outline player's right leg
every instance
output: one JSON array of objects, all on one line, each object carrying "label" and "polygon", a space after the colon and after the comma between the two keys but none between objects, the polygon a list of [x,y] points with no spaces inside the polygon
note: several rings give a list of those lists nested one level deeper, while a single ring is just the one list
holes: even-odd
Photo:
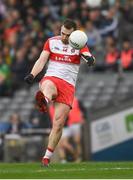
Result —
[{"label": "player's right leg", "polygon": [[38,107],[39,111],[43,112],[47,112],[47,107],[51,100],[55,98],[57,95],[57,90],[55,84],[50,80],[44,78],[43,82],[42,80],[41,83],[39,85],[40,91],[37,92],[36,95],[37,109]]},{"label": "player's right leg", "polygon": [[54,151],[60,139],[62,134],[62,130],[64,126],[65,121],[68,116],[68,114],[70,110],[70,106],[67,105],[62,103],[56,103],[55,110],[55,114],[53,120],[53,124],[51,132],[49,136],[48,145],[47,149],[43,158],[42,159],[42,163],[44,166],[48,166],[50,159],[51,158]]}]

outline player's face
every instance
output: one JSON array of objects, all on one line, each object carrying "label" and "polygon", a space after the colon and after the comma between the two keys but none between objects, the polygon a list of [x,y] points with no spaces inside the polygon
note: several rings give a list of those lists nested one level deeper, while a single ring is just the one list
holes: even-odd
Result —
[{"label": "player's face", "polygon": [[72,27],[72,29],[68,29],[63,26],[61,28],[61,39],[64,44],[68,44],[68,40],[70,35],[74,30]]}]

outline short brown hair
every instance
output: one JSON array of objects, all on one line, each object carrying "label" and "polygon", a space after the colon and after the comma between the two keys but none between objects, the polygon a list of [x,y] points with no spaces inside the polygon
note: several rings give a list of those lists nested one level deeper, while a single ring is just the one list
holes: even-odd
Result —
[{"label": "short brown hair", "polygon": [[77,29],[77,25],[76,24],[73,20],[69,19],[66,19],[63,24],[65,28],[70,29],[74,28],[72,29],[76,30]]}]

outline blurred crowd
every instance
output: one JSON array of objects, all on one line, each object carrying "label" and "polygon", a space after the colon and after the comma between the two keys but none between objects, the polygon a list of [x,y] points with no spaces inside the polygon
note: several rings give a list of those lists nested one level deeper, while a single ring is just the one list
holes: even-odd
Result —
[{"label": "blurred crowd", "polygon": [[63,20],[67,18],[72,18],[77,22],[78,28],[85,31],[88,36],[88,40],[87,44],[92,52],[96,57],[97,61],[94,71],[103,71],[110,70],[117,71],[120,63],[122,65],[123,69],[132,70],[133,66],[133,53],[132,44],[133,38],[132,34],[133,30],[133,0],[113,0],[99,1],[99,5],[89,4],[89,0],[40,0],[39,1],[33,0],[0,0],[0,96],[7,95],[12,95],[13,91],[23,86],[23,81],[24,77],[30,70],[42,50],[43,44],[47,38],[60,34],[60,28]]}]

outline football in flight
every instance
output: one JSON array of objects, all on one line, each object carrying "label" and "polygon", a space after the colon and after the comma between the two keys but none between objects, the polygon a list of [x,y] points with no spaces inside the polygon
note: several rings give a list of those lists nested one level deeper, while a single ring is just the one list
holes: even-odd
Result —
[{"label": "football in flight", "polygon": [[88,39],[87,35],[82,31],[80,30],[76,30],[72,32],[69,37],[69,42],[70,46],[76,49],[80,49],[84,47],[86,44]]}]

